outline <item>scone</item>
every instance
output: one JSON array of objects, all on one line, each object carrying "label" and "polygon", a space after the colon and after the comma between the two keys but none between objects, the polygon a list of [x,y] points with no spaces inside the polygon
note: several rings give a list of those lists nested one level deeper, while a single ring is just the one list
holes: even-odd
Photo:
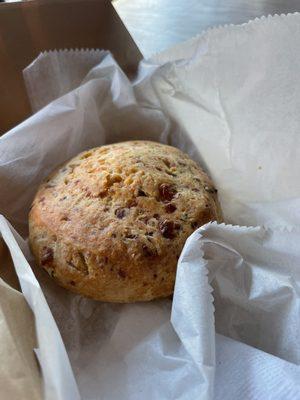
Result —
[{"label": "scone", "polygon": [[112,302],[126,302],[145,301],[168,296],[173,292],[178,258],[188,236],[198,227],[212,220],[221,221],[221,212],[217,197],[217,191],[208,177],[193,160],[176,148],[149,141],[130,141],[95,148],[80,154],[53,172],[40,187],[32,205],[29,217],[30,245],[38,265],[42,267],[62,286],[72,291],[94,299]]}]

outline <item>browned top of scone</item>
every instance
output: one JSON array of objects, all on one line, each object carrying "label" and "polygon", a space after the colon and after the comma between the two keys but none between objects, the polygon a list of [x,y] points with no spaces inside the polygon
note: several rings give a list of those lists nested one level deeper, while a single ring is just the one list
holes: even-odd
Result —
[{"label": "browned top of scone", "polygon": [[55,171],[41,186],[34,201],[30,218],[36,225],[45,227],[55,236],[56,240],[62,240],[76,248],[85,250],[96,256],[98,263],[116,264],[120,266],[118,273],[122,275],[133,274],[137,265],[159,268],[159,260],[176,260],[180,253],[187,237],[198,227],[211,220],[220,220],[221,216],[215,189],[207,175],[185,154],[176,148],[149,141],[132,141],[98,147],[80,154]]}]

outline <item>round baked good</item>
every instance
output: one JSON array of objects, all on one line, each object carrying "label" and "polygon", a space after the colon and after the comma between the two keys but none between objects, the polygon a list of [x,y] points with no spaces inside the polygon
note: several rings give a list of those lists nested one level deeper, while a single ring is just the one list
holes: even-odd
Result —
[{"label": "round baked good", "polygon": [[198,227],[212,220],[221,221],[221,212],[217,197],[217,192],[208,176],[186,154],[175,148],[150,141],[130,141],[100,147],[85,151],[54,171],[40,187],[32,205],[29,218],[30,244],[38,265],[42,267],[62,286],[72,291],[94,299],[112,302],[126,302],[145,301],[171,295],[174,287],[177,262],[185,242],[189,235]]}]

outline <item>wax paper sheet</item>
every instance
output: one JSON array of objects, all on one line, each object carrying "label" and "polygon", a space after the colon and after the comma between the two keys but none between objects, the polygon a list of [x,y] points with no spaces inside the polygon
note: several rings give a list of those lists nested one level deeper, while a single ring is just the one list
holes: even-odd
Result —
[{"label": "wax paper sheet", "polygon": [[[50,374],[44,378],[46,399],[146,399],[253,399],[270,397],[274,399],[299,399],[299,329],[300,323],[299,300],[299,179],[299,119],[297,111],[300,102],[298,74],[300,57],[295,50],[300,36],[299,15],[261,19],[239,27],[232,26],[213,30],[174,50],[142,63],[137,79],[132,84],[116,64],[110,54],[103,52],[91,70],[83,74],[81,82],[76,71],[76,54],[73,66],[76,85],[62,72],[50,78],[62,81],[63,91],[53,92],[51,103],[0,139],[0,155],[1,187],[0,210],[20,234],[26,239],[28,209],[40,181],[58,164],[87,148],[117,141],[133,139],[151,139],[176,146],[187,152],[212,176],[218,189],[227,225],[208,224],[197,231],[189,238],[180,258],[173,301],[163,300],[144,304],[114,305],[95,302],[69,293],[58,287],[41,271],[35,268],[25,241],[17,236],[5,219],[1,219],[1,233],[12,254],[23,292],[35,315],[41,370]],[[41,63],[37,60],[32,71],[28,69],[26,75],[27,84],[37,76],[51,68],[52,61]],[[68,54],[60,52],[46,57],[63,63]],[[50,328],[46,344],[56,351],[46,352],[43,334]],[[34,282],[35,290],[26,291],[24,284],[29,280]],[[37,280],[33,276],[27,261],[31,264]],[[46,298],[53,316],[53,320],[42,293]],[[46,77],[40,85],[48,85]],[[26,268],[20,269],[17,260]]]}]

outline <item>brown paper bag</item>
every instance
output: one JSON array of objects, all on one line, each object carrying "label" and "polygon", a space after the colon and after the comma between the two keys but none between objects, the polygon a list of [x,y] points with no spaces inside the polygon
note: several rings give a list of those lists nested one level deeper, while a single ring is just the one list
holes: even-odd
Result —
[{"label": "brown paper bag", "polygon": [[128,73],[135,71],[138,62],[141,58],[141,54],[109,1],[103,0],[46,0],[15,3],[5,3],[0,5],[0,135],[4,133],[28,117],[31,113],[22,75],[22,70],[43,51],[53,49],[76,48],[96,48],[110,50],[124,71]]}]

